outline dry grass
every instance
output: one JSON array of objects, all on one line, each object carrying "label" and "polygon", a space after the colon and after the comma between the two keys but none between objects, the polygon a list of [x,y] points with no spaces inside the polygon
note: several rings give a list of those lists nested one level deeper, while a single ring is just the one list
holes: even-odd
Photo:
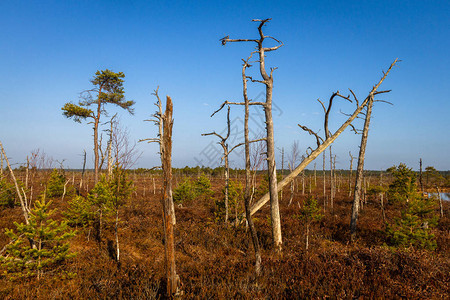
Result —
[{"label": "dry grass", "polygon": [[[393,250],[384,246],[383,224],[378,202],[370,200],[365,206],[359,222],[359,237],[356,243],[350,244],[348,238],[351,203],[347,196],[348,192],[342,188],[335,201],[333,210],[326,206],[325,217],[311,228],[310,249],[305,251],[305,226],[297,216],[306,195],[296,192],[293,205],[288,207],[288,188],[284,192],[284,199],[281,206],[284,245],[282,255],[274,253],[271,246],[271,234],[267,206],[254,216],[263,252],[262,273],[258,279],[253,276],[253,249],[246,226],[236,227],[218,222],[214,215],[215,208],[214,201],[201,200],[190,205],[176,208],[177,224],[175,228],[176,240],[177,271],[182,281],[183,298],[232,299],[274,299],[333,298],[343,299],[370,298],[448,299],[450,275],[450,222],[448,214],[434,230],[439,245],[435,251]],[[108,254],[108,242],[113,240],[113,228],[106,228],[100,245],[88,231],[81,231],[71,242],[71,248],[79,254],[63,266],[68,271],[77,273],[76,278],[65,280],[53,279],[49,276],[39,281],[32,279],[19,282],[11,282],[0,276],[0,299],[149,299],[162,298],[165,290],[164,273],[164,251],[160,197],[158,193],[154,194],[152,179],[137,174],[134,178],[137,191],[120,212],[121,224],[119,229],[121,248],[121,265],[116,264]],[[0,228],[13,228],[13,221],[21,221],[20,208],[0,208]],[[212,180],[215,197],[221,197],[221,178]],[[65,206],[66,200],[55,199],[54,206],[62,210]],[[4,233],[0,231],[0,249],[9,241]],[[319,203],[323,205],[322,186],[312,193],[318,195]],[[398,213],[388,206],[387,215],[390,219]],[[36,180],[35,193],[41,188]]]}]

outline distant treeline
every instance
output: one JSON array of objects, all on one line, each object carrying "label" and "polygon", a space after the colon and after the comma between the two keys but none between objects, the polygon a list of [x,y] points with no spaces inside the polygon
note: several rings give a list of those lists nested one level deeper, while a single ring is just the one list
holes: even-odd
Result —
[{"label": "distant treeline", "polygon": [[[173,168],[173,173],[177,175],[181,175],[190,176],[200,174],[207,174],[213,176],[220,176],[224,174],[225,168],[223,167],[218,167],[214,168],[201,166],[197,166],[193,167],[186,166],[182,168]],[[129,169],[128,172],[135,174],[161,174],[161,168],[137,168],[135,169]],[[387,174],[386,170],[365,170],[365,176],[380,176],[380,174]],[[335,173],[344,176],[350,175],[350,171],[347,169],[335,169]],[[245,169],[235,168],[230,168],[230,174],[245,174]],[[278,169],[278,173],[282,175],[287,175],[291,172],[287,169]],[[314,170],[309,169],[305,169],[304,172],[305,176],[314,175]],[[436,171],[444,177],[450,176],[450,170],[445,171]],[[72,172],[82,172],[82,169],[65,169],[65,171]],[[26,166],[21,166],[17,168],[16,167],[15,171],[26,171]],[[323,169],[316,168],[317,176],[320,176],[323,171]],[[267,170],[258,170],[257,173],[260,174],[267,172]],[[86,169],[85,172],[93,172],[93,169]],[[51,169],[42,169],[42,171],[51,171]],[[328,172],[331,170],[327,169],[324,171]],[[417,170],[417,176],[419,173]],[[352,171],[354,174],[355,170]]]}]

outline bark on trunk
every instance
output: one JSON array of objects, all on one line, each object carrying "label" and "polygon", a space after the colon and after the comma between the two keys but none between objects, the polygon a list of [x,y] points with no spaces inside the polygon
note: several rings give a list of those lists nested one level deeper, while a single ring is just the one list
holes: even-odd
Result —
[{"label": "bark on trunk", "polygon": [[163,134],[161,138],[161,157],[163,173],[163,197],[162,201],[163,211],[163,219],[165,239],[165,254],[166,266],[167,288],[167,296],[171,297],[176,294],[178,285],[178,278],[176,273],[175,256],[174,233],[174,212],[172,190],[172,168],[171,163],[172,147],[173,107],[171,98],[167,96],[166,110],[162,117],[163,129]]},{"label": "bark on trunk", "polygon": [[244,202],[246,218],[250,231],[255,252],[255,275],[259,276],[261,269],[261,253],[260,249],[258,236],[252,218],[250,210],[250,203],[252,195],[251,190],[252,186],[252,182],[250,156],[249,130],[248,126],[249,120],[249,100],[247,96],[247,80],[245,74],[246,67],[249,65],[245,62],[242,72],[243,80],[243,85],[245,105],[244,133],[245,145],[245,164],[246,168],[245,177],[245,183]]},{"label": "bark on trunk", "polygon": [[372,95],[369,99],[367,106],[366,116],[362,135],[356,175],[356,179],[355,186],[353,203],[352,208],[352,212],[350,226],[350,237],[352,242],[356,237],[356,227],[360,209],[360,205],[362,188],[363,177],[364,165],[365,154],[368,136],[371,114],[374,100]]}]

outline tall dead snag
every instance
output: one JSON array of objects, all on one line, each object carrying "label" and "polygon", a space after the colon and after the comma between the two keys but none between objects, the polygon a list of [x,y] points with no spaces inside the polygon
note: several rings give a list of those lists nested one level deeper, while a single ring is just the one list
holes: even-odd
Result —
[{"label": "tall dead snag", "polygon": [[[356,173],[356,177],[353,200],[352,208],[352,212],[350,224],[350,237],[352,242],[356,237],[356,228],[357,220],[359,216],[360,207],[361,203],[362,187],[364,174],[364,167],[365,153],[367,144],[368,134],[370,124],[370,120],[372,112],[374,100],[375,95],[379,94],[384,92],[374,92],[376,93],[370,93],[368,97],[368,102],[366,106],[364,128],[363,126],[360,148]],[[364,184],[364,189],[366,189],[366,184]],[[352,129],[356,132],[355,128]],[[388,92],[390,91],[383,91]]]},{"label": "tall dead snag", "polygon": [[161,158],[163,174],[163,197],[162,201],[163,207],[163,212],[165,235],[166,270],[167,278],[167,294],[171,296],[176,294],[178,282],[175,265],[174,226],[173,220],[175,219],[172,192],[172,170],[171,163],[172,147],[173,107],[171,98],[167,95],[166,108],[165,112],[162,116],[163,126],[163,131],[161,147]]},{"label": "tall dead snag", "polygon": [[[146,141],[149,143],[158,143],[159,147],[159,153],[162,159],[163,147],[162,142],[163,142],[162,138],[164,133],[163,132],[163,119],[162,102],[158,93],[159,87],[159,85],[155,91],[151,94],[155,96],[157,100],[154,104],[157,108],[157,111],[151,116],[154,118],[145,120],[143,121],[153,122],[157,127],[158,125],[158,133],[157,138],[152,138],[142,139],[138,141],[140,142]],[[176,223],[176,220],[173,201],[170,201],[169,205],[170,205],[172,212],[173,225],[177,224]],[[171,98],[167,96],[167,99]],[[154,186],[154,190],[155,192],[155,188]],[[153,183],[154,185],[154,180]]]},{"label": "tall dead snag", "polygon": [[349,193],[349,197],[350,197],[352,193],[351,184],[352,176],[353,160],[356,157],[352,156],[351,151],[349,151],[350,160],[350,164],[349,179],[348,185]]},{"label": "tall dead snag", "polygon": [[227,141],[230,135],[230,126],[231,128],[230,119],[230,106],[228,106],[227,119],[227,135],[224,137],[214,132],[203,134],[201,135],[204,136],[214,135],[220,138],[220,140],[219,144],[222,146],[224,155],[222,159],[224,160],[225,176],[225,221],[226,225],[228,223],[229,213],[229,201],[228,197],[229,191],[229,155],[231,151],[229,151],[228,145]]},{"label": "tall dead snag", "polygon": [[250,102],[247,93],[247,85],[246,68],[250,67],[248,60],[244,62],[242,70],[243,88],[243,95],[245,103],[244,133],[245,145],[245,167],[246,165],[245,182],[244,203],[245,209],[246,219],[249,226],[253,244],[255,252],[255,272],[256,276],[259,276],[261,268],[261,253],[257,233],[251,216],[250,209],[250,203],[252,196],[251,190],[252,182],[251,184],[250,157],[250,153],[249,130],[248,126],[249,118],[249,104]]},{"label": "tall dead snag", "polygon": [[356,225],[359,214],[360,207],[361,195],[363,176],[364,166],[365,152],[367,143],[368,133],[370,123],[370,119],[373,105],[374,97],[373,93],[369,97],[369,101],[367,105],[366,117],[362,134],[356,174],[356,178],[355,185],[353,202],[352,207],[352,212],[350,224],[350,232],[351,240],[354,241],[356,234]]},{"label": "tall dead snag", "polygon": [[[259,39],[231,39],[227,36],[221,39],[222,45],[226,45],[227,42],[253,42],[257,44],[256,49],[251,55],[258,53],[259,58],[257,62],[259,65],[259,69],[262,80],[256,80],[249,76],[245,76],[252,81],[265,85],[266,90],[265,95],[265,102],[259,104],[263,106],[265,113],[266,135],[268,172],[269,180],[269,188],[271,211],[271,215],[272,231],[274,246],[277,251],[281,251],[282,242],[281,223],[279,209],[278,193],[275,158],[274,129],[272,114],[273,71],[277,68],[271,68],[270,74],[267,73],[265,65],[265,58],[266,52],[270,52],[279,49],[283,44],[282,42],[273,37],[264,35],[262,28],[270,19],[259,20],[254,18],[253,22],[259,22],[258,30],[259,34]],[[275,41],[279,45],[272,47],[264,47],[263,42],[267,39]]]},{"label": "tall dead snag", "polygon": [[[288,176],[278,183],[278,189],[282,189],[288,184],[310,163],[321,153],[336,140],[336,139],[354,120],[358,116],[369,101],[374,96],[381,93],[388,92],[386,91],[377,91],[382,82],[383,82],[398,60],[396,59],[390,66],[386,72],[383,72],[383,77],[379,81],[372,89],[369,94],[362,103],[356,102],[357,106],[356,110],[354,111],[335,133],[330,136],[324,142],[319,135],[316,133],[304,126],[298,125],[310,134],[315,136],[317,141],[317,148],[310,153],[306,159],[301,162]],[[252,206],[251,210],[251,214],[253,214],[266,204],[270,197],[268,193],[263,196]],[[338,93],[337,97],[338,96],[345,98],[349,100],[351,98],[342,96]],[[352,91],[350,90],[354,97],[355,101],[357,101],[356,97]]]},{"label": "tall dead snag", "polygon": [[161,166],[163,173],[163,197],[161,201],[163,210],[164,241],[165,251],[166,277],[167,279],[167,296],[171,297],[177,294],[178,290],[179,278],[176,273],[174,235],[175,215],[172,191],[172,168],[171,164],[172,150],[173,105],[171,98],[167,95],[166,102],[166,108],[164,114],[162,111],[162,104],[158,94],[159,86],[154,93],[157,99],[156,105],[158,109],[153,115],[154,119],[146,120],[154,122],[158,127],[159,133],[157,138],[150,138],[139,141],[157,142],[160,147]]},{"label": "tall dead snag", "polygon": [[[245,184],[244,199],[245,215],[250,231],[255,252],[255,272],[256,276],[259,276],[261,268],[261,253],[257,233],[250,212],[250,204],[253,196],[252,187],[252,180],[256,179],[251,175],[250,148],[250,143],[265,141],[266,138],[257,139],[253,140],[249,140],[249,130],[248,126],[249,118],[249,105],[262,105],[262,103],[256,102],[250,102],[247,92],[247,83],[249,78],[246,74],[247,68],[251,67],[248,61],[250,60],[253,54],[246,60],[243,60],[242,74],[243,86],[243,94],[244,102],[231,102],[225,101],[219,109],[211,115],[213,116],[227,104],[240,105],[245,105],[244,130],[244,143],[237,144],[232,149],[228,151],[228,154],[236,148],[245,145]],[[255,156],[255,175],[258,164],[259,165]],[[236,216],[236,224],[238,224],[237,214]]]}]

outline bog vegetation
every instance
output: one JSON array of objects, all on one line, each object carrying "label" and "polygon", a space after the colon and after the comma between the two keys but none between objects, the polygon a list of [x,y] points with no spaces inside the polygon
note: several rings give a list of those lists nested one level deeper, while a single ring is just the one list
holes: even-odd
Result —
[{"label": "bog vegetation", "polygon": [[[219,114],[223,108],[227,109],[227,135],[221,136],[214,131],[202,135],[219,137],[223,153],[220,168],[191,167],[171,168],[173,114],[177,107],[168,95],[164,106],[156,88],[156,111],[148,121],[155,125],[156,136],[140,140],[158,144],[161,166],[148,169],[129,169],[140,155],[115,116],[107,115],[106,104],[113,104],[133,114],[134,101],[126,100],[123,85],[125,74],[109,70],[97,71],[91,81],[93,88],[81,93],[82,101],[62,105],[63,115],[80,123],[85,120],[94,125],[94,169],[86,170],[86,150],[81,172],[54,166],[51,159],[38,151],[33,152],[22,166],[13,169],[1,142],[0,193],[0,299],[107,299],[211,298],[215,299],[306,298],[446,298],[450,293],[450,235],[449,203],[439,196],[450,189],[450,174],[428,166],[423,172],[421,158],[419,172],[402,163],[383,171],[366,171],[364,164],[372,108],[378,101],[378,95],[390,92],[379,88],[398,61],[393,62],[361,100],[350,88],[348,96],[334,91],[328,102],[319,100],[323,113],[323,136],[305,125],[297,124],[301,130],[314,138],[316,146],[307,147],[300,160],[299,146],[294,141],[288,159],[288,174],[284,166],[284,146],[282,150],[281,169],[275,162],[275,143],[272,114],[272,96],[275,68],[266,71],[266,58],[285,44],[263,32],[270,19],[256,20],[258,37],[254,39],[224,37],[220,40],[223,46],[234,43],[250,43],[257,48],[242,60],[243,102],[224,101],[212,115]],[[350,170],[337,170],[332,144],[347,127],[361,135],[356,175],[353,175],[353,157],[350,152]],[[229,146],[231,107],[244,106],[242,141]],[[347,120],[334,130],[329,127],[330,111],[338,99],[355,105]],[[264,135],[249,137],[249,110],[251,106],[264,110]],[[246,95],[249,84],[263,84],[266,90],[264,102],[253,101]],[[241,146],[245,169],[230,169],[228,155]],[[358,117],[364,119],[364,127],[359,129],[351,123]],[[316,167],[319,154],[323,154],[323,168],[319,171]],[[107,142],[103,144],[102,128],[108,134]],[[258,66],[254,74],[248,70],[253,64]]]}]

